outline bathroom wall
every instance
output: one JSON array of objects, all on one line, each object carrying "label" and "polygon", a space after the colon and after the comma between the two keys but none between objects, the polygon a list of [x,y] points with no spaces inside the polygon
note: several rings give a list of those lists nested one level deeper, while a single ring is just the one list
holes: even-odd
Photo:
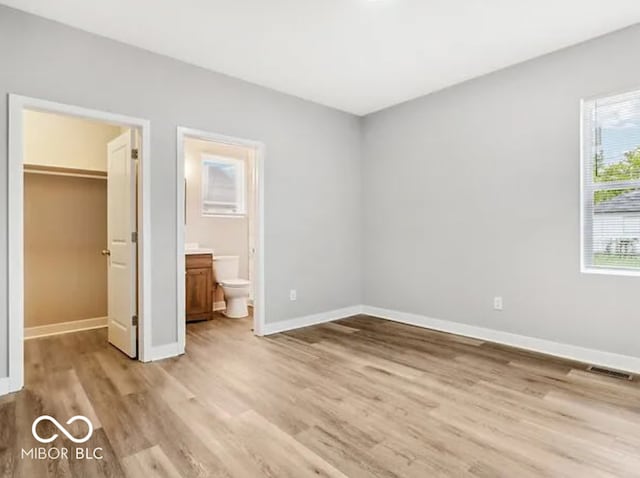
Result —
[{"label": "bathroom wall", "polygon": [[[97,178],[43,174],[29,171],[28,166],[24,179],[25,328],[107,316],[107,260],[100,253],[107,245],[107,177]],[[55,114],[27,111],[24,116],[24,164],[77,170],[107,172],[107,143],[120,134],[120,127],[92,121]]]},{"label": "bathroom wall", "polygon": [[[250,245],[250,233],[249,229],[250,221],[255,218],[252,207],[254,203],[254,188],[253,183],[254,151],[248,148],[188,138],[185,142],[186,209],[185,243],[198,243],[202,247],[210,248],[214,250],[215,255],[235,255],[240,257],[239,277],[249,279]],[[212,217],[203,216],[201,212],[202,186],[202,154],[210,154],[239,159],[245,161],[247,215],[240,217],[226,217],[222,216]],[[224,300],[221,291],[216,291],[214,302],[218,303]]]},{"label": "bathroom wall", "polygon": [[186,208],[185,242],[198,243],[203,247],[212,248],[216,255],[238,255],[240,259],[240,277],[249,278],[249,214],[242,217],[206,217],[201,215],[202,181],[202,170],[201,155],[206,153],[239,159],[245,161],[246,167],[247,207],[253,203],[253,187],[250,174],[253,166],[253,152],[246,148],[188,138],[185,142]]},{"label": "bathroom wall", "polygon": [[[176,199],[176,127],[182,126],[260,141],[266,145],[265,174],[265,311],[267,324],[355,305],[361,303],[361,265],[360,120],[355,116],[219,74],[0,5],[0,112],[0,160],[0,164],[7,165],[7,95],[12,93],[148,119],[151,125],[150,165],[152,294],[151,301],[153,318],[152,345],[156,347],[177,343],[177,286],[185,277],[178,278],[176,271],[177,238],[176,219]],[[0,234],[0,378],[7,373],[7,233]],[[0,231],[7,231],[7,167],[0,170]],[[297,302],[289,301],[290,288],[298,289]]]},{"label": "bathroom wall", "polygon": [[[363,123],[364,155],[364,302],[369,305],[640,358],[640,322],[639,318],[640,278],[580,273],[580,98],[640,88],[640,62],[636,61],[640,39],[640,24],[600,38],[529,61],[368,116]],[[493,296],[503,296],[505,310],[493,311]]]}]

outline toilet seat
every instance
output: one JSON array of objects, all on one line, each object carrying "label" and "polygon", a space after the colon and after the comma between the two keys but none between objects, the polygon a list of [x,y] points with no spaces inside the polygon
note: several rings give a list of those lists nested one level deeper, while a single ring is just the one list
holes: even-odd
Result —
[{"label": "toilet seat", "polygon": [[250,281],[243,279],[228,279],[230,280],[225,280],[219,283],[224,287],[232,287],[230,288],[239,287],[245,287],[251,284]]}]

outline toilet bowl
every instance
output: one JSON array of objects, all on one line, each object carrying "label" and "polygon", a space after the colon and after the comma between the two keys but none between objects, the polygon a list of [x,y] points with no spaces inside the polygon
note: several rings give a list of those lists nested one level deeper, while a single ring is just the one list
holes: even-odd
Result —
[{"label": "toilet bowl", "polygon": [[250,281],[244,279],[238,278],[239,268],[239,256],[218,256],[213,258],[214,279],[222,288],[226,305],[224,313],[227,317],[234,318],[240,318],[248,316],[248,302],[251,285]]}]

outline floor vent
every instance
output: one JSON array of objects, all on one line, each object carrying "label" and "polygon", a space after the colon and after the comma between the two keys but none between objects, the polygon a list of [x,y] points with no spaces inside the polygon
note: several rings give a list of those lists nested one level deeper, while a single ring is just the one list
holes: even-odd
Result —
[{"label": "floor vent", "polygon": [[629,381],[633,379],[633,375],[629,373],[605,368],[597,366],[588,366],[587,370],[594,373],[624,380],[629,380]]}]

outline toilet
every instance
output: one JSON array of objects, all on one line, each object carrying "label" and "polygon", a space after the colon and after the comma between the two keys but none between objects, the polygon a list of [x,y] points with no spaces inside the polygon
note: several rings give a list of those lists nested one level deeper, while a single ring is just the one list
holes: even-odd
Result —
[{"label": "toilet", "polygon": [[239,256],[214,256],[213,260],[214,278],[215,282],[221,286],[223,291],[226,308],[224,313],[227,317],[234,318],[240,318],[248,316],[248,308],[247,303],[249,298],[251,282],[247,280],[238,278],[239,270]]}]

